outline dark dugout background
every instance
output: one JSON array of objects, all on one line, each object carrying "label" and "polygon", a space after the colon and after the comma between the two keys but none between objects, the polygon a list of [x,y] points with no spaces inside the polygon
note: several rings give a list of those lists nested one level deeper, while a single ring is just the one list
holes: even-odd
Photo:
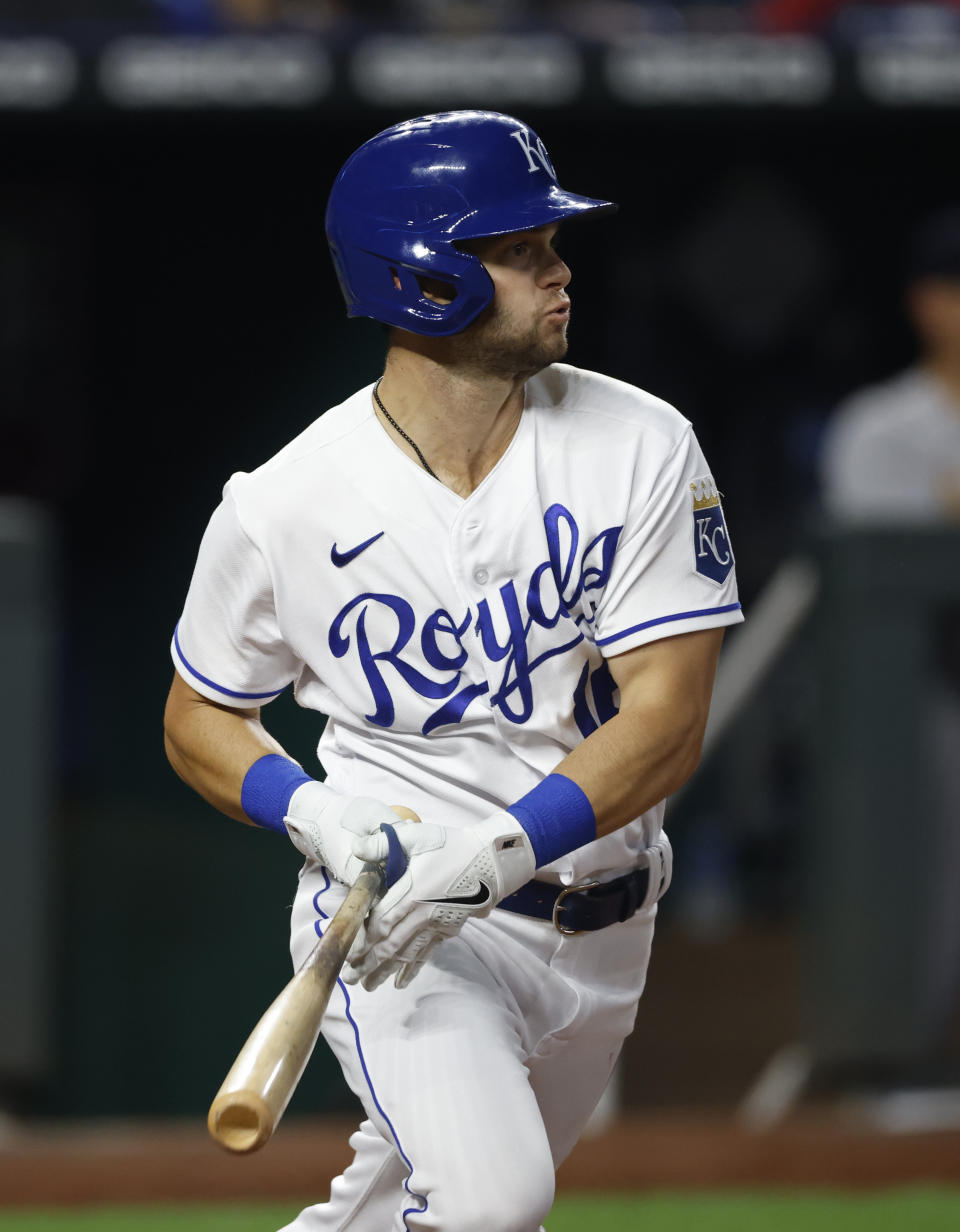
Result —
[{"label": "dark dugout background", "polygon": [[[284,116],[200,112],[132,116],[100,111],[0,117],[0,319],[4,384],[0,465],[4,490],[39,499],[55,513],[57,553],[58,670],[48,774],[56,781],[56,828],[52,847],[50,1039],[43,1068],[6,1080],[6,1095],[27,1112],[199,1114],[256,1017],[288,976],[285,929],[299,857],[273,835],[250,831],[222,819],[177,782],[162,756],[161,715],[172,668],[167,650],[201,533],[229,473],[258,465],[325,408],[378,374],[383,345],[376,325],[346,321],[322,234],[325,198],[336,169],[359,142],[411,112],[331,106]],[[778,562],[803,541],[815,504],[815,453],[820,430],[836,401],[857,385],[893,373],[913,356],[913,343],[898,306],[902,239],[916,218],[958,195],[954,110],[862,108],[626,111],[612,104],[545,111],[511,106],[543,135],[564,185],[622,203],[615,219],[568,227],[561,247],[574,273],[570,362],[632,381],[672,401],[693,421],[723,491],[746,608]],[[744,910],[762,926],[791,916],[791,832],[768,843],[766,890]],[[267,711],[268,725],[310,769],[319,725],[286,697]],[[339,1106],[347,1099],[325,1056],[317,1057],[295,1099],[294,1110]]]}]

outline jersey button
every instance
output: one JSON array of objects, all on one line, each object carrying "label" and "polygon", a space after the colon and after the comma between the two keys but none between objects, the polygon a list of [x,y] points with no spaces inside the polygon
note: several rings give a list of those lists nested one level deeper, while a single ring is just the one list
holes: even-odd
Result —
[{"label": "jersey button", "polygon": [[474,580],[479,584],[485,584],[489,579],[489,574],[487,570],[481,567],[474,571]]}]

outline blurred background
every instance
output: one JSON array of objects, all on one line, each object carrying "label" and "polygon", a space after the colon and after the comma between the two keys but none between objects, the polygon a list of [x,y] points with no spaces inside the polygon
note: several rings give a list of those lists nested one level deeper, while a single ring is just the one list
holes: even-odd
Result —
[{"label": "blurred background", "polygon": [[[0,726],[0,1107],[10,1119],[201,1116],[247,1031],[288,976],[287,924],[299,856],[275,836],[224,820],[177,781],[163,758],[161,717],[172,668],[167,650],[206,521],[229,474],[258,465],[321,412],[379,373],[383,336],[373,323],[347,322],[322,233],[326,197],[337,168],[359,143],[396,120],[434,110],[483,105],[521,115],[543,136],[564,185],[621,202],[618,216],[564,235],[574,302],[570,362],[628,380],[673,402],[693,421],[724,496],[748,623],[728,637],[704,766],[667,815],[678,856],[638,1027],[622,1062],[616,1098],[624,1111],[710,1107],[762,1128],[817,1100],[843,1101],[878,1128],[960,1126],[958,1050],[960,803],[960,214],[960,9],[956,4],[785,0],[675,4],[517,0],[1,0],[0,21],[0,668],[9,691]],[[313,771],[320,720],[284,697],[264,712],[267,726]],[[290,1113],[348,1112],[353,1103],[324,1052],[316,1055]]]}]

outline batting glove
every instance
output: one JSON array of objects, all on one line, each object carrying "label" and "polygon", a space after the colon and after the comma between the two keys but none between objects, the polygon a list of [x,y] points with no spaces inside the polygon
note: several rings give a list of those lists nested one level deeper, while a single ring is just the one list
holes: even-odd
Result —
[{"label": "batting glove", "polygon": [[381,825],[398,821],[396,811],[373,798],[341,795],[319,782],[311,781],[300,785],[291,797],[284,823],[293,844],[301,853],[323,865],[333,878],[348,884],[352,883],[361,870],[363,861],[354,854],[353,845],[363,837],[379,833]]},{"label": "batting glove", "polygon": [[383,824],[379,832],[355,841],[352,853],[361,860],[386,861],[386,893],[370,914],[343,970],[344,981],[372,990],[394,973],[397,988],[409,984],[440,940],[457,934],[468,919],[485,917],[500,900],[534,877],[536,861],[530,840],[518,820],[503,810],[475,825],[462,829],[422,823]]}]

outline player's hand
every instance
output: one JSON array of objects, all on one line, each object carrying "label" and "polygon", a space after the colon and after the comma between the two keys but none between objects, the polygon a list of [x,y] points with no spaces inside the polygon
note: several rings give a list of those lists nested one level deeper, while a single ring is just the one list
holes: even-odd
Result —
[{"label": "player's hand", "polygon": [[408,822],[384,825],[379,833],[355,841],[353,851],[362,860],[386,861],[387,892],[371,912],[344,968],[343,977],[348,983],[361,982],[366,989],[374,989],[394,972],[398,988],[410,982],[440,940],[457,934],[467,920],[487,916],[495,904],[534,877],[536,862],[531,842],[517,820],[503,810],[475,825],[463,829]]},{"label": "player's hand", "polygon": [[397,822],[397,813],[387,805],[370,797],[340,795],[318,782],[309,782],[301,785],[292,795],[284,821],[292,842],[299,851],[322,864],[335,879],[348,884],[352,883],[361,870],[363,862],[354,854],[353,846],[359,839],[372,834],[379,834],[381,824]]}]

